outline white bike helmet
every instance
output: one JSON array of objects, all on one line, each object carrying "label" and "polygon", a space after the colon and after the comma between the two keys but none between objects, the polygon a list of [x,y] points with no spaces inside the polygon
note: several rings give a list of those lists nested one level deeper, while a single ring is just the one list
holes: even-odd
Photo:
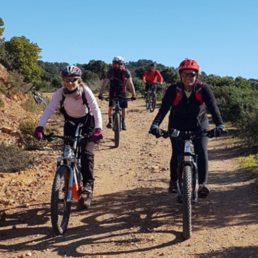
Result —
[{"label": "white bike helmet", "polygon": [[76,76],[81,77],[82,72],[81,71],[79,67],[73,66],[69,66],[65,67],[62,71],[61,75],[63,76],[61,77],[72,76]]},{"label": "white bike helmet", "polygon": [[123,64],[124,64],[124,58],[120,56],[117,56],[113,58],[113,62],[112,63],[113,67],[116,67],[117,64],[120,64],[118,65]]}]

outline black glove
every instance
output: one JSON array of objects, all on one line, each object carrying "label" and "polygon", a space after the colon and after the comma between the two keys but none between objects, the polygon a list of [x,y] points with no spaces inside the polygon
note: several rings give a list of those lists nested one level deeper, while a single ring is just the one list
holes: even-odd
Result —
[{"label": "black glove", "polygon": [[223,133],[224,129],[225,131],[225,126],[224,125],[220,125],[215,128],[213,130],[212,136],[215,137],[220,137]]},{"label": "black glove", "polygon": [[152,124],[149,132],[149,133],[155,136],[157,137],[155,138],[159,138],[161,135],[161,133],[158,125],[153,124],[153,126]]},{"label": "black glove", "polygon": [[104,98],[102,94],[99,94],[98,97],[98,99],[103,100]]},{"label": "black glove", "polygon": [[131,98],[132,101],[136,100],[136,98],[137,97],[133,96]]}]

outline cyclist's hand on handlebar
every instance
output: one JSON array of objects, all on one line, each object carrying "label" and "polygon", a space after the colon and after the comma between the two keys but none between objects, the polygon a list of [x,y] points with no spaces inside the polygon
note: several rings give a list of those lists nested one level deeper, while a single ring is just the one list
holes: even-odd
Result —
[{"label": "cyclist's hand on handlebar", "polygon": [[154,124],[152,124],[150,128],[149,133],[155,136],[157,137],[155,138],[159,138],[161,136],[161,132],[159,126]]},{"label": "cyclist's hand on handlebar", "polygon": [[96,128],[92,137],[92,141],[95,143],[96,143],[103,138],[102,134],[102,130],[100,128]]},{"label": "cyclist's hand on handlebar", "polygon": [[132,95],[131,99],[132,101],[136,100],[136,95]]},{"label": "cyclist's hand on handlebar", "polygon": [[35,129],[35,131],[33,135],[37,140],[42,140],[43,138],[43,127],[39,126]]},{"label": "cyclist's hand on handlebar", "polygon": [[98,97],[98,99],[103,100],[104,98],[102,94],[99,94]]},{"label": "cyclist's hand on handlebar", "polygon": [[213,137],[220,137],[223,133],[225,130],[226,132],[225,127],[224,125],[218,125],[217,127],[210,131],[211,132],[210,136]]}]

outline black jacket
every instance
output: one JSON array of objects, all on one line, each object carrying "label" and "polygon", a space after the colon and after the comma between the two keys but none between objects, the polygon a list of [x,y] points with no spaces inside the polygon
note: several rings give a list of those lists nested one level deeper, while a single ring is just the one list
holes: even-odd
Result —
[{"label": "black jacket", "polygon": [[[188,99],[184,93],[182,98],[176,106],[173,103],[176,97],[176,89],[177,83],[170,86],[167,90],[162,100],[162,103],[158,113],[153,122],[155,124],[159,126],[162,122],[168,111],[170,110],[169,121],[169,128],[181,130],[193,130],[197,129],[203,121],[208,119],[207,116],[207,107],[211,115],[214,122],[216,126],[223,124],[220,112],[217,106],[214,95],[210,88],[207,84],[203,84],[201,92],[203,101],[206,103],[202,105],[196,98],[194,90]],[[195,84],[192,88],[194,89]]]}]

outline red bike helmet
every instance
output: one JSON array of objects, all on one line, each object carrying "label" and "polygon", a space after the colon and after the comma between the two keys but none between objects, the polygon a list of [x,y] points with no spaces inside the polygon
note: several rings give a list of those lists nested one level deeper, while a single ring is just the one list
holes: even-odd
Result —
[{"label": "red bike helmet", "polygon": [[73,66],[69,66],[65,67],[62,71],[61,75],[63,76],[61,77],[72,76],[76,76],[81,77],[82,72],[81,71],[79,67]]},{"label": "red bike helmet", "polygon": [[180,63],[180,64],[178,68],[179,73],[181,73],[183,70],[190,69],[196,70],[198,73],[200,69],[198,63],[194,60],[190,59],[186,59],[184,60]]}]

